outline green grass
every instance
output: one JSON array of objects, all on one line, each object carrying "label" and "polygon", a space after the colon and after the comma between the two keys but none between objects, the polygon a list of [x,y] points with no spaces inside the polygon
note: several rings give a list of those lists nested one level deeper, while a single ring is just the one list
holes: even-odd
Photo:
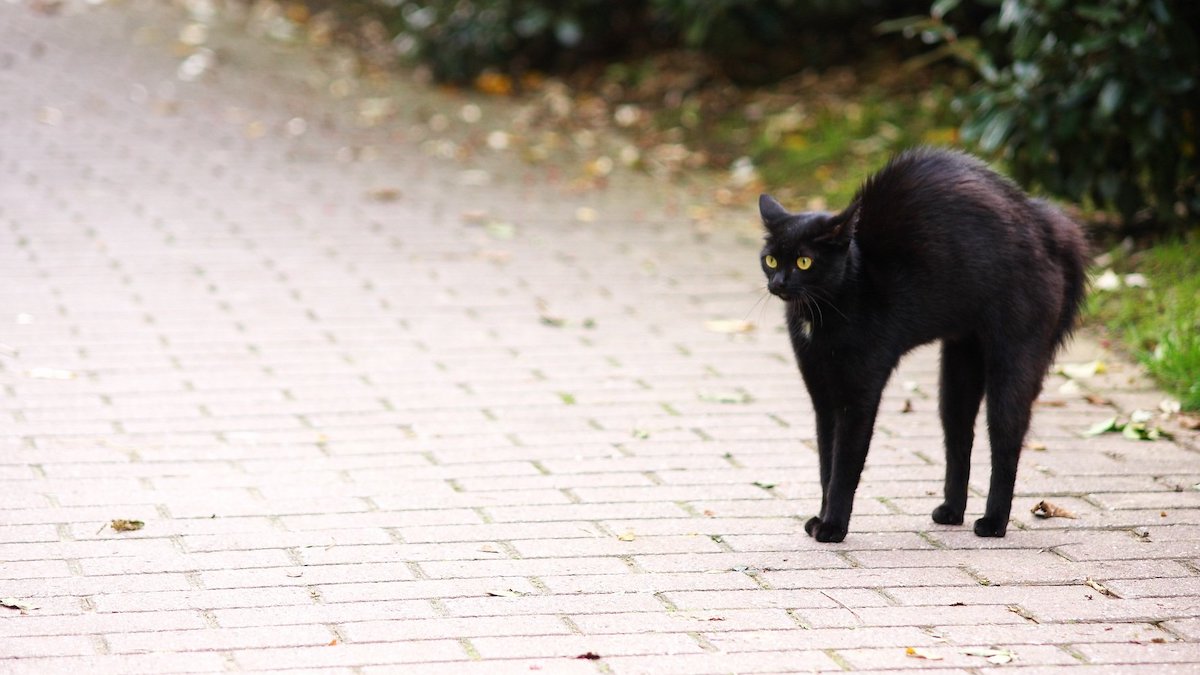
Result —
[{"label": "green grass", "polygon": [[1129,255],[1118,256],[1111,265],[1118,274],[1141,273],[1147,278],[1148,288],[1122,288],[1112,291],[1093,290],[1088,305],[1088,317],[1100,324],[1138,359],[1164,388],[1179,399],[1185,410],[1200,410],[1200,231],[1193,231],[1190,236]]},{"label": "green grass", "polygon": [[877,170],[897,151],[920,144],[951,145],[957,141],[955,126],[947,117],[949,92],[939,90],[916,93],[888,91],[869,87],[854,101],[835,101],[816,106],[799,119],[783,119],[783,131],[768,128],[758,135],[751,147],[752,156],[767,184],[821,196],[832,210],[844,207],[867,176]]}]

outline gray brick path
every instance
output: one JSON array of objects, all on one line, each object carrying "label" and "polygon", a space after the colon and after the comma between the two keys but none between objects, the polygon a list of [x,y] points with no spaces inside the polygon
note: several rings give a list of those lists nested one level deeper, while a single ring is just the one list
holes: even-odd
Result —
[{"label": "gray brick path", "polygon": [[[709,191],[620,173],[605,190],[573,190],[571,165],[521,163],[512,152],[461,156],[424,122],[441,111],[452,139],[504,128],[507,104],[480,100],[482,119],[470,126],[456,117],[466,98],[383,78],[339,79],[337,54],[286,47],[221,28],[210,37],[217,63],[194,81],[180,80],[182,15],[155,3],[63,4],[51,16],[11,2],[0,5],[0,597],[34,607],[0,609],[0,672],[158,673],[293,669],[327,673],[693,673],[927,669],[978,674],[1019,667],[1039,672],[1197,672],[1200,659],[1200,457],[1184,444],[1078,437],[1096,419],[1160,401],[1131,368],[1083,341],[1065,360],[1106,359],[1110,373],[1081,383],[1114,403],[1091,404],[1060,375],[1049,379],[1022,468],[1009,537],[995,542],[930,522],[941,475],[934,350],[907,358],[888,389],[850,535],[842,545],[816,545],[801,528],[819,502],[811,418],[774,302],[761,307],[753,209],[722,213],[716,226],[695,227],[685,209]],[[759,325],[751,334],[715,333],[704,322],[748,317]],[[970,514],[980,513],[987,472],[984,450],[978,450]],[[1079,516],[1039,521],[1028,512],[1045,498]],[[111,519],[144,520],[140,531],[114,532]]]}]

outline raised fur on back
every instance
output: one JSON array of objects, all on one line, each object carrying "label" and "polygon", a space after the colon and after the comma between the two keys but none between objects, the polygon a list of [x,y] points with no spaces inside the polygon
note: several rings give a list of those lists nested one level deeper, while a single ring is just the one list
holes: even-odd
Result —
[{"label": "raised fur on back", "polygon": [[945,502],[933,512],[936,522],[961,523],[965,511],[975,417],[986,390],[993,475],[984,517],[976,521],[975,531],[982,536],[1003,536],[1006,530],[1020,449],[1029,423],[1030,410],[1054,354],[1070,332],[1084,296],[1085,241],[1080,228],[1050,204],[1030,198],[1010,181],[967,154],[946,150],[918,149],[899,154],[866,182],[842,213],[790,213],[766,194],[759,200],[767,237],[760,260],[771,292],[785,300],[793,348],[816,413],[823,503],[820,514],[806,523],[806,530],[820,541],[840,541],[846,534],[855,491],[866,455],[882,390],[901,355],[920,344],[942,340],[941,411],[947,456]]}]

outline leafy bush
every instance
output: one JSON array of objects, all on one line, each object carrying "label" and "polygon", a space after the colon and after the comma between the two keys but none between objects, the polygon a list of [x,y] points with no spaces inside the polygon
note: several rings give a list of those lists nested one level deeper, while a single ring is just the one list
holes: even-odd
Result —
[{"label": "leafy bush", "polygon": [[1000,151],[1018,180],[1077,201],[1088,199],[1101,208],[1116,208],[1129,222],[1140,212],[1155,216],[1158,223],[1170,227],[1200,213],[1200,157],[1195,146],[1200,135],[1200,4],[1192,0],[978,0],[972,4],[956,0],[936,0],[928,20],[905,24],[909,32],[919,32],[927,42],[943,41],[944,49],[972,63],[981,79],[960,102],[969,111],[962,136],[986,152]]},{"label": "leafy bush", "polygon": [[565,70],[593,60],[610,61],[665,48],[693,48],[721,64],[734,78],[759,81],[791,74],[809,65],[822,66],[859,57],[863,47],[877,38],[872,35],[871,26],[883,19],[922,11],[926,4],[920,0],[632,0],[311,0],[323,5],[361,12],[365,5],[382,15],[401,52],[430,65],[439,80],[468,81],[488,68],[515,74],[529,69]]}]

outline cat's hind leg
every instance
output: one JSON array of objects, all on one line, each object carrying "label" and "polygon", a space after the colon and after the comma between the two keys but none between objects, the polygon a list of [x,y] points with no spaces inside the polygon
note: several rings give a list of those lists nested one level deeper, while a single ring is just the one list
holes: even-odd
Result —
[{"label": "cat's hind leg", "polygon": [[974,439],[974,427],[984,390],[984,361],[978,337],[972,336],[955,341],[945,340],[942,345],[939,396],[939,408],[944,434],[946,465],[943,503],[934,509],[931,519],[940,524],[959,525],[963,523],[967,499],[971,452]]},{"label": "cat's hind leg", "polygon": [[1030,423],[1032,405],[1041,389],[1043,379],[1052,357],[1053,349],[1027,340],[1023,344],[1009,345],[990,350],[987,356],[986,386],[988,427],[991,450],[991,476],[984,516],[975,522],[974,531],[979,537],[1004,537],[1010,514],[1020,452]]}]

